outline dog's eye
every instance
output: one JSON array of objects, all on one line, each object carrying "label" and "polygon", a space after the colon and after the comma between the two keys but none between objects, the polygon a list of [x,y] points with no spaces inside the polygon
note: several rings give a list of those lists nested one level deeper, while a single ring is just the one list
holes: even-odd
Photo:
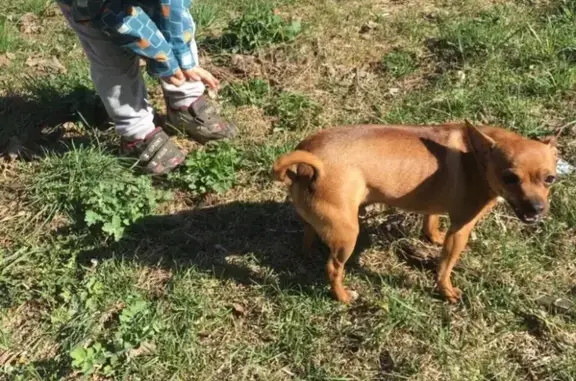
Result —
[{"label": "dog's eye", "polygon": [[511,172],[507,172],[503,175],[502,179],[505,184],[511,185],[520,183],[520,179],[515,173]]},{"label": "dog's eye", "polygon": [[553,182],[557,179],[555,178],[557,177],[550,175],[546,177],[544,181],[546,182],[544,183],[551,185],[549,184],[555,183]]}]

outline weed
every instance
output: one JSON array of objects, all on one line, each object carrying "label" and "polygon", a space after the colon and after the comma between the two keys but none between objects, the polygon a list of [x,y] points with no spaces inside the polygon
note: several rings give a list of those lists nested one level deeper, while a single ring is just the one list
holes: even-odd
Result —
[{"label": "weed", "polygon": [[68,283],[73,282],[75,275],[74,265],[75,261],[74,252],[67,246],[79,238],[71,234],[64,237],[61,241],[47,242],[41,247],[20,246],[12,249],[0,249],[0,289],[3,295],[1,306],[7,308],[15,303],[20,303],[38,299],[53,302],[58,299],[63,287]]},{"label": "weed", "polygon": [[289,92],[281,92],[270,105],[265,108],[266,114],[276,116],[275,130],[292,131],[297,131],[318,123],[318,119],[321,109],[319,105],[305,95]]},{"label": "weed", "polygon": [[118,325],[115,333],[107,340],[97,341],[89,345],[78,345],[68,353],[72,360],[72,365],[85,375],[89,375],[94,373],[109,376],[114,375],[135,349],[143,345],[146,351],[151,346],[147,341],[153,338],[162,328],[161,324],[153,318],[149,303],[141,298],[133,297],[128,300],[127,305],[118,316]]},{"label": "weed", "polygon": [[23,10],[27,12],[31,12],[37,15],[41,15],[48,7],[50,4],[54,3],[54,0],[27,0],[23,3],[26,5],[20,9]]},{"label": "weed", "polygon": [[249,172],[256,176],[260,176],[268,179],[269,177],[273,162],[280,156],[288,152],[294,148],[295,144],[293,143],[282,143],[280,144],[265,144],[254,148],[244,154],[246,158],[244,168]]},{"label": "weed", "polygon": [[125,228],[138,219],[153,212],[158,203],[167,199],[168,194],[155,190],[149,177],[136,177],[115,157],[107,154],[97,147],[83,148],[73,148],[62,155],[50,155],[43,159],[37,169],[44,175],[31,177],[31,201],[38,207],[43,206],[42,210],[48,217],[63,213],[76,225],[86,223],[90,226],[95,225],[100,227],[101,231],[117,240],[121,238]]},{"label": "weed", "polygon": [[399,78],[407,75],[412,73],[418,68],[417,61],[415,54],[411,52],[400,50],[393,50],[388,53],[382,58],[381,63],[382,69],[386,72],[390,73],[394,77]]},{"label": "weed", "polygon": [[220,13],[220,9],[218,4],[206,1],[195,1],[191,9],[191,13],[196,26],[195,35],[196,40],[200,40],[213,25],[217,23]]},{"label": "weed", "polygon": [[83,208],[85,211],[85,222],[90,226],[97,225],[101,225],[102,231],[118,240],[123,236],[125,227],[129,226],[134,222],[143,217],[153,212],[159,201],[164,201],[168,199],[167,195],[160,193],[152,187],[151,180],[147,177],[139,176],[124,182],[111,182],[107,181],[97,184],[93,190],[82,199]]},{"label": "weed", "polygon": [[293,20],[289,22],[284,20],[281,16],[275,14],[271,8],[267,6],[255,6],[245,12],[238,18],[231,20],[224,32],[222,41],[224,46],[234,52],[250,53],[269,45],[294,41],[301,31],[301,26],[300,22]]},{"label": "weed", "polygon": [[24,14],[29,12],[33,13],[37,15],[41,15],[55,0],[23,0],[17,4],[15,3],[1,4],[8,8],[3,11],[13,12],[20,16]]},{"label": "weed", "polygon": [[202,195],[208,193],[222,193],[230,189],[236,183],[236,172],[241,165],[242,159],[238,150],[228,143],[213,143],[206,146],[189,154],[186,160],[179,170],[169,175],[169,179],[174,185],[188,189],[198,195]]},{"label": "weed", "polygon": [[230,103],[236,106],[255,105],[253,106],[264,107],[269,101],[273,94],[273,90],[267,81],[260,79],[253,79],[246,83],[245,82],[233,83],[224,88],[222,94],[225,98],[229,99]]},{"label": "weed", "polygon": [[86,375],[92,374],[102,368],[102,372],[105,376],[109,376],[113,374],[113,369],[118,363],[118,357],[105,349],[100,342],[97,342],[85,348],[81,347],[76,347],[70,352],[70,356],[72,359],[72,366],[80,370],[80,372]]}]

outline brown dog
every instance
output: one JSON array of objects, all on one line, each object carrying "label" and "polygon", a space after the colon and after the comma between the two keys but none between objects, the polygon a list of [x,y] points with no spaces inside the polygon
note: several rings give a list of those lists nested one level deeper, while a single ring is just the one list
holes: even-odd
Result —
[{"label": "brown dog", "polygon": [[[353,297],[342,285],[344,267],[355,246],[359,229],[358,208],[375,203],[383,203],[409,211],[424,214],[423,232],[434,243],[443,245],[437,276],[438,289],[449,302],[458,302],[462,291],[453,287],[450,278],[451,272],[468,241],[471,230],[481,217],[491,210],[500,195],[511,205],[519,219],[526,223],[534,223],[547,211],[549,190],[556,177],[556,140],[553,136],[535,141],[496,127],[475,127],[466,120],[466,124],[451,124],[439,126],[387,126],[367,125],[333,128],[320,131],[301,142],[295,150],[277,159],[273,167],[275,179],[289,183],[289,193],[297,211],[304,223],[303,250],[309,251],[317,235],[327,244],[331,252],[326,268],[332,291],[337,300],[347,303]],[[451,226],[445,234],[439,230],[439,214],[449,214]]]}]

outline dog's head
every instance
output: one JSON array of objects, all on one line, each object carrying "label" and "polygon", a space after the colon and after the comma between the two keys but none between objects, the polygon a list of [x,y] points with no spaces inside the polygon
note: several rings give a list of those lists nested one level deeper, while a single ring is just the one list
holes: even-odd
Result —
[{"label": "dog's head", "polygon": [[556,149],[556,137],[548,137],[536,140],[504,134],[496,141],[492,138],[475,127],[470,122],[466,121],[466,128],[469,141],[479,163],[485,171],[487,180],[491,189],[510,204],[518,218],[525,223],[532,223],[538,221],[547,211],[549,207],[548,199],[550,188],[556,178],[557,147]]}]

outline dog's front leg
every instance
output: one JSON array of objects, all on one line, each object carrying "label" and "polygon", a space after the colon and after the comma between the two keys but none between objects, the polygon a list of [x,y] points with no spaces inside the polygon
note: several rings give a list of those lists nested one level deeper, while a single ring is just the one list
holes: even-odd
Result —
[{"label": "dog's front leg", "polygon": [[456,303],[461,297],[462,293],[460,289],[453,287],[451,280],[451,273],[461,254],[468,242],[471,231],[480,219],[494,207],[496,201],[491,201],[481,209],[480,212],[472,217],[462,217],[457,214],[450,214],[451,224],[445,238],[440,261],[437,273],[437,282],[440,293],[451,303]]},{"label": "dog's front leg", "polygon": [[451,273],[454,266],[457,262],[468,241],[471,231],[474,226],[476,221],[475,220],[465,224],[452,224],[446,235],[437,274],[437,281],[439,290],[443,297],[452,303],[456,303],[461,297],[461,290],[452,286],[451,279]]}]

